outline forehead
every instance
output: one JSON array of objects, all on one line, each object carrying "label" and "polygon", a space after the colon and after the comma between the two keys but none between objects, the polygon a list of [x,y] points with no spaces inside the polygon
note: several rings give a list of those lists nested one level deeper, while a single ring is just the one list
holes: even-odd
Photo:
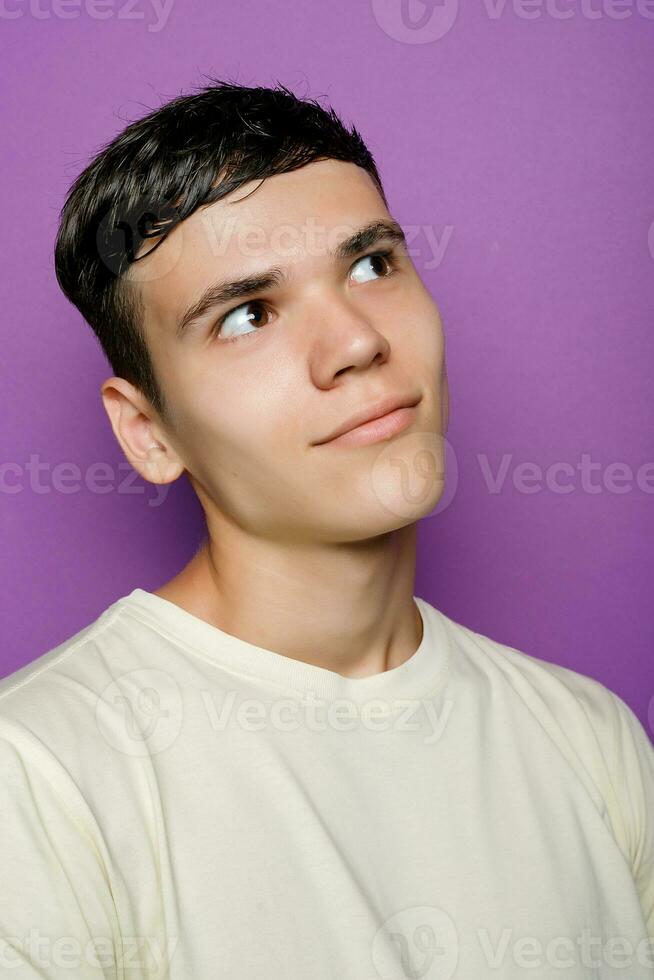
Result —
[{"label": "forehead", "polygon": [[389,216],[379,191],[368,173],[354,164],[331,160],[313,161],[297,170],[248,183],[224,198],[198,210],[174,229],[152,254],[132,265],[127,278],[136,284],[144,308],[146,332],[163,330],[170,333],[186,306],[216,277],[254,275],[272,264],[287,266],[301,275],[311,275],[328,261],[327,251],[369,221]]}]

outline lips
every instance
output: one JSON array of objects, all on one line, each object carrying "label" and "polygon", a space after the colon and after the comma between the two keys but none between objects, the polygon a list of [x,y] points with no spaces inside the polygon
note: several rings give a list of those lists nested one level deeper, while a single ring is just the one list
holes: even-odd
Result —
[{"label": "lips", "polygon": [[400,408],[408,408],[416,405],[420,399],[420,395],[409,394],[405,395],[388,395],[370,404],[349,417],[346,421],[336,428],[325,438],[313,443],[313,445],[321,445],[334,439],[366,423],[382,417]]}]

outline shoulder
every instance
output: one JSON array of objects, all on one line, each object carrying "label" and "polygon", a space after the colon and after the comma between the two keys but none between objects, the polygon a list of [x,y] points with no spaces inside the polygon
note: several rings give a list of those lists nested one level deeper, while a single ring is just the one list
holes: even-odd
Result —
[{"label": "shoulder", "polygon": [[11,750],[34,764],[51,765],[55,757],[65,764],[80,757],[84,748],[91,750],[98,737],[98,703],[103,693],[130,664],[129,652],[134,646],[129,637],[130,621],[121,616],[124,602],[117,600],[81,629],[9,675],[0,679],[0,742],[4,743],[4,751]]},{"label": "shoulder", "polygon": [[596,678],[553,661],[543,659],[474,630],[438,611],[452,649],[451,658],[452,672],[461,688],[478,692],[481,708],[495,703],[502,714],[502,723],[512,726],[517,737],[529,737],[530,727],[536,725],[545,732],[559,754],[575,772],[598,802],[607,808],[618,832],[622,819],[619,796],[624,783],[626,755],[637,751],[647,757],[654,752],[650,740],[633,711],[620,696]]},{"label": "shoulder", "polygon": [[108,642],[112,641],[111,628],[121,612],[122,603],[119,599],[101,612],[99,616],[59,644],[45,651],[18,669],[0,679],[0,714],[12,711],[14,705],[32,700],[47,687],[61,685],[64,677],[71,677],[72,672],[83,671],[95,652]]},{"label": "shoulder", "polygon": [[544,725],[548,718],[572,736],[601,738],[605,741],[614,737],[624,714],[633,715],[632,711],[617,694],[596,678],[553,661],[546,660],[476,631],[439,612],[443,624],[456,651],[458,666],[463,672],[482,674],[488,683],[508,686],[528,711]]},{"label": "shoulder", "polygon": [[654,750],[650,736],[630,706],[615,692],[595,678],[552,661],[542,659],[473,630],[439,612],[453,650],[453,663],[463,685],[468,680],[495,693],[503,692],[498,701],[516,728],[516,738],[525,733],[525,725],[536,724],[543,728],[558,751],[600,804],[613,833],[643,889],[650,889],[649,904],[654,906]]}]

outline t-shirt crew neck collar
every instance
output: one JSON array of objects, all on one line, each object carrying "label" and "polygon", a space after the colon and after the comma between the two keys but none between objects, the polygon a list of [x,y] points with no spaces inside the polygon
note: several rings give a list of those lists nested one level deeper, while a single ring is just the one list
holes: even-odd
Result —
[{"label": "t-shirt crew neck collar", "polygon": [[450,660],[449,638],[440,613],[421,597],[413,596],[421,617],[423,626],[422,638],[415,652],[399,666],[362,678],[345,677],[332,670],[298,660],[258,646],[224,631],[158,595],[136,587],[132,592],[116,601],[127,611],[187,649],[215,662],[229,671],[250,676],[293,692],[303,699],[311,695],[324,700],[348,699],[360,704],[371,699],[425,698],[431,695],[443,682]]}]

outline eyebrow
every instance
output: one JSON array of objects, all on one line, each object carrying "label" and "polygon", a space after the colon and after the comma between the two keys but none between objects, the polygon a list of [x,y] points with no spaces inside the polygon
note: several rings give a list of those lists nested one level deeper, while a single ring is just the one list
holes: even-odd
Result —
[{"label": "eyebrow", "polygon": [[[214,308],[228,302],[249,296],[254,293],[272,289],[288,281],[288,273],[283,267],[273,266],[254,276],[246,276],[231,280],[219,280],[206,287],[198,299],[189,306],[178,321],[175,333],[177,339],[181,339],[189,328]],[[396,221],[378,220],[370,223],[359,229],[352,235],[337,245],[336,249],[328,250],[328,256],[337,261],[342,261],[367,250],[382,240],[389,240],[397,244],[406,245],[405,233]]]}]

